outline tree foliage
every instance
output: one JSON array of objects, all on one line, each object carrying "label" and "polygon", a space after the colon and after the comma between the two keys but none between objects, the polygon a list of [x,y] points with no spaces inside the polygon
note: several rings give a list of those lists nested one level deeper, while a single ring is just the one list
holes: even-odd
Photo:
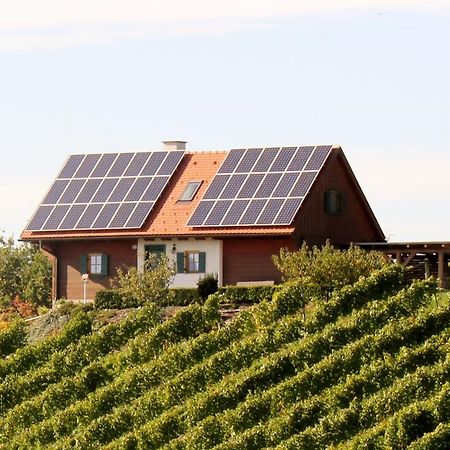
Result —
[{"label": "tree foliage", "polygon": [[0,235],[0,298],[10,301],[18,297],[23,300],[29,301],[35,305],[44,305],[48,303],[50,298],[52,277],[51,268],[51,263],[36,245],[28,244],[15,245],[13,238],[6,239]]},{"label": "tree foliage", "polygon": [[292,252],[286,249],[281,249],[279,256],[274,256],[273,259],[275,265],[282,274],[285,280],[305,280],[315,283],[321,288],[322,292],[328,296],[331,292],[344,286],[355,283],[362,276],[367,276],[375,270],[379,269],[388,264],[382,253],[373,251],[368,252],[352,245],[348,250],[342,250],[336,249],[328,242],[321,248],[315,246],[310,248],[305,242],[298,251]]},{"label": "tree foliage", "polygon": [[119,291],[122,296],[135,299],[141,304],[151,301],[156,303],[160,303],[169,295],[169,286],[175,274],[175,270],[167,257],[157,255],[149,254],[144,266],[144,270],[142,271],[135,267],[131,267],[124,269],[118,267],[117,276],[111,281],[111,286]]}]

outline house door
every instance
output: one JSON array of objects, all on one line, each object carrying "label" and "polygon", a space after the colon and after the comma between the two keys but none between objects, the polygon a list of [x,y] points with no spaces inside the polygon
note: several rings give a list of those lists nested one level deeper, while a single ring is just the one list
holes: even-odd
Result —
[{"label": "house door", "polygon": [[145,245],[145,261],[147,262],[149,255],[156,255],[158,260],[159,259],[166,255],[166,246],[165,244],[162,244],[158,245]]}]

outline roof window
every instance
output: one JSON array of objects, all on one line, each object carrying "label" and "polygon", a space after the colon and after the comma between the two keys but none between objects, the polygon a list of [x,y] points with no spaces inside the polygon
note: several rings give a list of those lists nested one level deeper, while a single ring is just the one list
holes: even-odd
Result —
[{"label": "roof window", "polygon": [[183,202],[192,201],[202,183],[202,181],[189,181],[184,191],[179,200],[180,201],[185,201]]}]

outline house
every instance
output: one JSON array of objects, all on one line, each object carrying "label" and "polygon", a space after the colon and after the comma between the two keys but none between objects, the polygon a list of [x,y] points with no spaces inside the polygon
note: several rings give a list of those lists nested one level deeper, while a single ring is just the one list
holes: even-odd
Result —
[{"label": "house", "polygon": [[22,240],[39,243],[53,261],[54,285],[54,298],[83,299],[82,274],[89,274],[86,298],[92,298],[99,289],[109,287],[118,267],[133,266],[143,268],[147,253],[166,254],[178,269],[173,282],[174,287],[194,287],[198,279],[206,273],[217,273],[220,285],[256,282],[280,282],[280,275],[270,258],[282,248],[297,249],[305,241],[311,244],[323,244],[327,238],[336,246],[347,246],[353,242],[378,242],[386,240],[340,146],[326,146],[234,149],[229,151],[187,152],[183,141],[166,141],[162,151],[126,153],[71,155],[68,159],[21,235]]}]

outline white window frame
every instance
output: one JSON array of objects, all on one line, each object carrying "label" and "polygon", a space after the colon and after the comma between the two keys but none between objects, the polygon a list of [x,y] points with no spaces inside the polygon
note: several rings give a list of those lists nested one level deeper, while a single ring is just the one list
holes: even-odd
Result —
[{"label": "white window frame", "polygon": [[100,253],[93,253],[88,255],[88,270],[90,274],[95,275],[101,275],[102,273],[102,259],[103,255]]}]

